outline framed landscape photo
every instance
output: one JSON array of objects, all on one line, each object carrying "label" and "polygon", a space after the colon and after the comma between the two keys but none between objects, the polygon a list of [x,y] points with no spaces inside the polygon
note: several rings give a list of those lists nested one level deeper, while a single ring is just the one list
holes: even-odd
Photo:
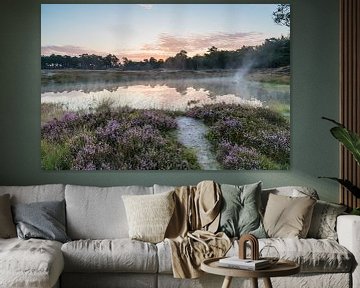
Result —
[{"label": "framed landscape photo", "polygon": [[283,170],[290,168],[290,4],[41,4],[41,168],[45,170]]}]

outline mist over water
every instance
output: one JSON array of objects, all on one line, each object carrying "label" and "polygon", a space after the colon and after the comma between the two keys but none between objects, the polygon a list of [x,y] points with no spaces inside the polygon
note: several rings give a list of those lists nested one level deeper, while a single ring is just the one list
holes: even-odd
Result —
[{"label": "mist over water", "polygon": [[143,81],[119,82],[81,82],[61,84],[50,84],[42,86],[41,102],[63,104],[64,108],[72,111],[89,109],[94,108],[100,103],[105,100],[111,102],[114,107],[119,107],[128,106],[132,108],[145,109],[159,109],[177,111],[184,111],[192,107],[216,103],[241,104],[255,106],[266,106],[269,102],[274,101],[288,106],[290,102],[290,85],[271,84],[249,81],[244,78],[248,71],[245,68],[240,70],[231,77],[219,77],[175,79]]}]

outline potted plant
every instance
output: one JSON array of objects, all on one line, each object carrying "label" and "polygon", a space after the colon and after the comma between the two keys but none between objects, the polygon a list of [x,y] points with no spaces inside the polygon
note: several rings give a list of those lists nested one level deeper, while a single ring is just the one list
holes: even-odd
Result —
[{"label": "potted plant", "polygon": [[[349,130],[342,124],[332,119],[325,117],[321,117],[337,125],[329,130],[334,138],[335,138],[344,145],[346,149],[350,151],[359,166],[360,164],[360,136],[354,132]],[[318,177],[321,178],[327,178],[338,182],[353,194],[356,198],[360,198],[360,188],[353,184],[350,180],[346,179],[342,179],[334,177]],[[360,215],[360,207],[358,207],[353,209],[351,213],[356,215]]]}]

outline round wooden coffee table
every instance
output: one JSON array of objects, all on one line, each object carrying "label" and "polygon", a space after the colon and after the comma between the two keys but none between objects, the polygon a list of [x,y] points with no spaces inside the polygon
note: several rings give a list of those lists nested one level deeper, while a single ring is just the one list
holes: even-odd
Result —
[{"label": "round wooden coffee table", "polygon": [[225,277],[222,288],[229,288],[233,277],[252,278],[253,288],[258,288],[258,278],[263,278],[264,282],[266,288],[272,288],[270,277],[274,277],[287,276],[299,273],[300,271],[300,266],[294,262],[286,260],[280,260],[269,268],[258,270],[248,270],[232,268],[225,267],[219,266],[218,260],[222,258],[212,258],[203,261],[201,265],[201,270],[211,274],[221,275]]}]

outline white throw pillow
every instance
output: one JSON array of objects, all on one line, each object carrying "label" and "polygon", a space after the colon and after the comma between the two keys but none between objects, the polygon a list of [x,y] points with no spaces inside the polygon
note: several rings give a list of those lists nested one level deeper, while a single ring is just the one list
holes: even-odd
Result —
[{"label": "white throw pillow", "polygon": [[152,195],[126,195],[122,196],[126,212],[129,229],[129,238],[154,243],[161,242],[164,238],[165,233],[173,213],[175,205],[175,202],[173,196],[174,191]]}]

